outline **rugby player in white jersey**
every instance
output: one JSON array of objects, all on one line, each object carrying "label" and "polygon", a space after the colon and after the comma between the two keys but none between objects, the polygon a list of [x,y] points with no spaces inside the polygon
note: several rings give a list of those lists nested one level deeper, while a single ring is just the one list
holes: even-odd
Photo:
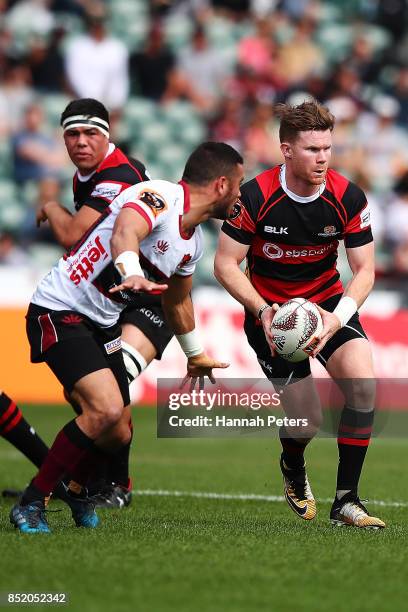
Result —
[{"label": "rugby player in white jersey", "polygon": [[66,472],[72,476],[68,500],[76,526],[97,527],[98,519],[92,501],[86,498],[83,488],[88,479],[90,471],[110,453],[128,443],[130,435],[125,408],[129,402],[127,378],[121,350],[119,318],[121,312],[129,303],[140,302],[141,294],[161,293],[166,317],[187,357],[187,372],[192,378],[208,376],[213,379],[212,368],[225,368],[228,364],[219,362],[206,355],[195,330],[194,313],[191,297],[192,275],[202,252],[202,236],[199,224],[211,217],[222,219],[228,218],[240,194],[240,185],[243,179],[243,159],[233,148],[223,143],[203,143],[190,155],[180,184],[158,181],[143,182],[127,189],[116,198],[73,250],[60,259],[58,263],[40,283],[34,294],[27,313],[27,331],[33,363],[45,361],[75,402],[80,405],[83,412],[60,431],[39,471],[10,513],[10,522],[21,531],[28,533],[49,532],[49,527],[45,515],[45,501]]}]

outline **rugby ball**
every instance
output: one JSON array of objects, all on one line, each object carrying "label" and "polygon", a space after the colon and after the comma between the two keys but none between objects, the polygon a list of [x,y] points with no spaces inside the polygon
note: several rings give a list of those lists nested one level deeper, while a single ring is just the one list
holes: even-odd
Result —
[{"label": "rugby ball", "polygon": [[276,350],[285,360],[292,362],[298,362],[307,358],[318,342],[318,337],[323,328],[323,324],[321,316],[315,304],[302,298],[294,298],[281,306],[276,313],[271,324],[271,329]]}]

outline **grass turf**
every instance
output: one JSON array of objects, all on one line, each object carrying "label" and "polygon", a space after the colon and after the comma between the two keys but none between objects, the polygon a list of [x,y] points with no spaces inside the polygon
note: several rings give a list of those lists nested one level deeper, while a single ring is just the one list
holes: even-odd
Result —
[{"label": "grass turf", "polygon": [[[102,521],[101,527],[93,531],[76,529],[65,506],[62,512],[49,515],[53,535],[23,535],[15,532],[8,521],[9,500],[2,500],[0,511],[1,550],[0,563],[0,592],[68,592],[68,609],[92,611],[189,611],[194,610],[236,612],[257,610],[358,611],[403,609],[407,600],[404,574],[407,534],[406,518],[408,508],[386,507],[369,504],[369,508],[389,524],[387,530],[370,532],[332,527],[328,521],[329,503],[318,503],[318,517],[311,523],[301,522],[284,503],[247,500],[210,499],[182,497],[136,496],[131,507],[122,511],[99,511]],[[156,440],[154,409],[136,409],[134,416],[136,433],[132,453],[132,470],[135,488],[140,490],[153,489],[282,495],[281,478],[277,463],[279,449],[277,441],[268,439]],[[401,477],[401,468],[407,449],[407,441],[378,439],[371,445],[360,492],[374,499],[408,501],[408,494]],[[308,449],[308,471],[317,499],[330,497],[334,488],[337,457],[335,440],[318,439]],[[1,487],[22,486],[34,472],[28,461],[4,440],[0,440]],[[26,407],[24,411],[27,418],[49,443],[56,432],[72,415],[67,407]],[[35,605],[37,610],[48,606]]]}]

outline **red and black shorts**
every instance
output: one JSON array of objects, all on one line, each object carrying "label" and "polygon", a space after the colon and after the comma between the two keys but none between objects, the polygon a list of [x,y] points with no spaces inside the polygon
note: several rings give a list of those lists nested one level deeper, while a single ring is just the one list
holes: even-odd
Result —
[{"label": "red and black shorts", "polygon": [[[255,352],[262,369],[266,377],[271,380],[279,380],[281,384],[287,384],[306,377],[311,374],[310,363],[310,358],[296,363],[292,363],[284,359],[278,355],[272,356],[262,326],[259,321],[250,314],[246,313],[244,328],[249,344]],[[341,346],[350,340],[357,338],[367,338],[359,318],[358,311],[351,318],[347,324],[333,335],[316,357],[321,364],[326,367],[327,362],[333,353]],[[332,312],[341,298],[343,294],[338,294],[319,304],[325,310]]]},{"label": "red and black shorts", "polygon": [[27,336],[31,347],[31,361],[35,363],[46,362],[68,393],[72,391],[76,382],[90,373],[106,368],[111,369],[119,386],[125,406],[130,403],[127,376],[121,349],[121,328],[119,324],[106,328],[101,328],[90,319],[82,314],[69,310],[56,311],[47,309],[30,303],[26,317]]}]

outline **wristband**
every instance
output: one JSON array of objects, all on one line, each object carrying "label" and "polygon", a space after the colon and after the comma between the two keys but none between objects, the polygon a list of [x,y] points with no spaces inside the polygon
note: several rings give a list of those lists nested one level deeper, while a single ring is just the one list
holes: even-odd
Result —
[{"label": "wristband", "polygon": [[204,351],[197,333],[195,329],[185,334],[175,335],[182,349],[187,357],[188,358],[198,355],[204,352]]},{"label": "wristband", "polygon": [[114,264],[116,269],[124,280],[133,275],[136,275],[144,277],[144,274],[139,261],[139,257],[137,253],[133,251],[125,251],[120,254],[115,260]]},{"label": "wristband", "polygon": [[262,314],[264,311],[265,310],[270,307],[269,304],[263,304],[259,309],[257,314],[257,318],[261,321]]},{"label": "wristband", "polygon": [[352,298],[348,296],[343,296],[333,311],[333,313],[339,318],[340,322],[341,328],[343,328],[357,310],[357,305],[356,301]]}]

